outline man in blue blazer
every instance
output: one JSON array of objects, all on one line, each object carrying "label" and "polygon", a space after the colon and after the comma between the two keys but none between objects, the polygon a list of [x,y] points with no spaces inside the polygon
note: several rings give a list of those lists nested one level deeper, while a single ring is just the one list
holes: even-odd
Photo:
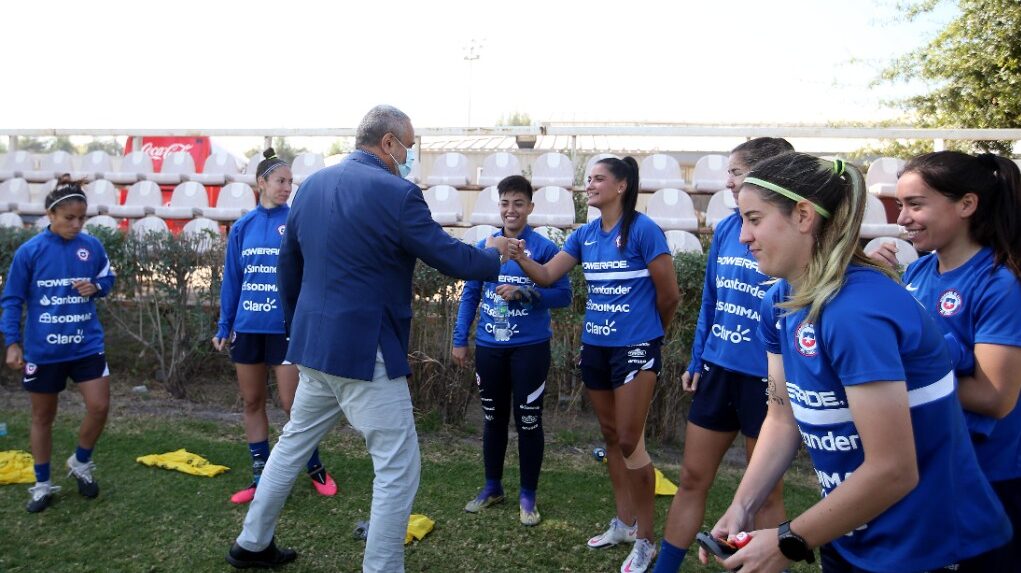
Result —
[{"label": "man in blue blazer", "polygon": [[369,530],[363,562],[363,572],[404,572],[404,536],[419,483],[420,457],[407,378],[411,371],[407,358],[411,316],[412,278],[416,258],[446,274],[468,280],[496,280],[508,240],[495,236],[485,249],[477,249],[451,237],[433,220],[419,187],[404,179],[414,159],[414,130],[407,115],[392,106],[376,106],[363,118],[356,132],[356,150],[340,164],[316,172],[305,180],[296,196],[288,218],[279,258],[278,286],[290,338],[287,360],[298,365],[301,377],[289,420],[269,458],[240,534],[226,559],[236,567],[272,567],[296,559],[296,551],[276,547],[273,538],[277,519],[297,475],[314,448],[342,414],[364,436],[375,470]]}]

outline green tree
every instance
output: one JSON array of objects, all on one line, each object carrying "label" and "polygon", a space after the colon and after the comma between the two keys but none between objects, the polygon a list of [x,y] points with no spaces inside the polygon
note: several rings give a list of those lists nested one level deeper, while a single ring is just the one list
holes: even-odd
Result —
[{"label": "green tree", "polygon": [[[916,124],[921,127],[997,128],[1021,128],[1021,3],[1016,0],[955,0],[959,14],[929,43],[896,59],[881,73],[880,82],[921,81],[929,88],[927,92],[904,99],[898,103],[912,113]],[[933,11],[937,6],[951,0],[912,0],[900,6],[908,20]],[[978,141],[967,145],[974,150],[1010,154],[1012,141]]]},{"label": "green tree", "polygon": [[529,114],[516,111],[506,116],[502,116],[497,121],[496,126],[529,126],[533,123]]},{"label": "green tree", "polygon": [[[279,158],[289,164],[293,163],[294,158],[300,154],[309,151],[305,148],[296,148],[289,145],[284,137],[277,137],[273,139],[273,148]],[[246,157],[250,157],[255,154],[261,155],[265,150],[261,148],[252,148],[246,152]]]},{"label": "green tree", "polygon": [[352,140],[348,138],[340,139],[334,141],[326,152],[326,156],[339,155],[349,153],[353,150]]},{"label": "green tree", "polygon": [[95,139],[83,147],[85,148],[81,150],[84,155],[93,151],[103,151],[112,156],[121,155],[125,146],[113,138],[108,139]]}]

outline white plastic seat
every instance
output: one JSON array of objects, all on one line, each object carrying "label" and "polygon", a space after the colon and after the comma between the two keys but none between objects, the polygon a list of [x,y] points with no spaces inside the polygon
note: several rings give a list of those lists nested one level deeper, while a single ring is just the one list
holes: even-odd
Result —
[{"label": "white plastic seat", "polygon": [[646,207],[646,214],[664,230],[698,231],[698,219],[691,197],[683,191],[671,188],[657,190],[650,198]]},{"label": "white plastic seat", "polygon": [[37,216],[35,219],[33,224],[36,228],[41,230],[46,228],[50,225],[50,220],[48,216]]},{"label": "white plastic seat", "polygon": [[196,182],[184,182],[176,186],[173,191],[168,205],[154,208],[154,214],[165,219],[189,219],[196,216],[197,210],[209,207],[208,200],[208,195],[204,186]]},{"label": "white plastic seat", "polygon": [[141,180],[148,179],[148,176],[153,174],[153,165],[150,157],[145,152],[139,151],[134,151],[123,157],[118,171],[103,172],[102,178],[110,181],[116,185],[131,185]]},{"label": "white plastic seat", "polygon": [[318,153],[302,153],[295,157],[292,163],[292,167],[293,184],[299,185],[310,175],[321,169],[325,168],[325,164],[323,156]]},{"label": "white plastic seat", "polygon": [[89,216],[94,216],[98,214],[106,214],[111,206],[115,206],[119,204],[119,192],[115,186],[109,181],[100,179],[87,184],[84,189],[88,204],[86,214]]},{"label": "white plastic seat", "polygon": [[118,218],[138,219],[154,213],[156,208],[162,206],[162,194],[158,185],[150,181],[138,181],[129,188],[123,205],[109,205],[107,212],[110,216]]},{"label": "white plastic seat", "polygon": [[260,162],[264,159],[261,153],[257,153],[249,158],[243,173],[231,174],[226,176],[227,182],[239,182],[244,183],[254,188],[257,182],[257,169]]},{"label": "white plastic seat", "polygon": [[86,154],[80,161],[80,165],[79,169],[71,174],[72,178],[76,180],[82,179],[93,180],[100,179],[104,173],[113,172],[112,163],[112,158],[104,150],[96,150]]},{"label": "white plastic seat", "polygon": [[194,241],[194,245],[196,252],[203,253],[209,250],[213,244],[213,239],[208,232],[212,232],[216,237],[221,235],[219,224],[211,219],[200,217],[192,220],[185,224],[182,230],[182,235]]},{"label": "white plastic seat", "polygon": [[724,189],[726,186],[728,157],[717,154],[711,154],[700,157],[697,161],[694,168],[692,178],[695,191],[710,193]]},{"label": "white plastic seat", "polygon": [[118,221],[112,217],[105,215],[97,215],[86,220],[84,227],[84,232],[88,232],[89,228],[103,227],[115,231],[119,229]]},{"label": "white plastic seat", "polygon": [[217,199],[215,207],[198,208],[197,211],[200,216],[218,221],[233,221],[238,219],[248,211],[256,208],[255,194],[250,186],[241,182],[233,182],[221,188]]},{"label": "white plastic seat", "polygon": [[482,240],[496,232],[498,228],[491,225],[487,225],[477,225],[470,228],[462,235],[461,240],[466,243],[474,246],[478,241]]},{"label": "white plastic seat", "polygon": [[24,222],[18,214],[11,212],[0,213],[0,227],[15,228],[20,228],[24,227]]},{"label": "white plastic seat", "polygon": [[34,163],[32,155],[28,152],[23,150],[18,150],[7,153],[2,167],[0,167],[0,181],[4,181],[15,178],[24,178],[24,173],[29,172],[34,170]]},{"label": "white plastic seat", "polygon": [[539,226],[534,229],[534,231],[559,246],[563,245],[566,239],[566,233],[563,229],[547,226]]},{"label": "white plastic seat", "polygon": [[159,233],[170,234],[169,228],[164,220],[152,215],[150,215],[132,222],[130,229],[131,233],[137,238],[144,238],[148,235],[154,233]]},{"label": "white plastic seat", "polygon": [[[734,212],[734,209],[728,205],[733,204],[733,192],[728,189],[724,189],[713,194],[710,199],[706,209],[706,224],[712,228],[715,228],[716,224]],[[730,200],[726,199],[729,195]]]},{"label": "white plastic seat", "polygon": [[901,266],[906,266],[919,258],[916,250],[911,243],[897,237],[877,237],[872,239],[865,245],[864,251],[867,255],[879,249],[882,244],[890,243],[894,243],[897,249],[896,255],[898,262]]},{"label": "white plastic seat", "polygon": [[471,214],[469,218],[469,222],[474,225],[486,224],[491,225],[500,225],[502,222],[499,212],[499,196],[497,186],[491,186],[482,190],[477,197]]},{"label": "white plastic seat", "polygon": [[615,158],[620,159],[620,157],[614,154],[608,153],[602,153],[593,156],[587,161],[583,179],[581,183],[583,187],[587,186],[589,177],[594,166],[600,160],[608,158]]},{"label": "white plastic seat", "polygon": [[40,161],[39,169],[25,171],[22,177],[31,183],[45,182],[57,178],[65,174],[70,174],[75,171],[71,154],[65,151],[58,150],[43,156]]},{"label": "white plastic seat", "polygon": [[532,166],[532,175],[531,182],[533,187],[540,188],[546,186],[558,186],[566,188],[572,187],[574,182],[574,166],[568,156],[557,152],[552,152],[541,155]]},{"label": "white plastic seat", "polygon": [[586,222],[589,223],[596,219],[601,217],[601,211],[597,208],[589,206],[587,209],[587,213]]},{"label": "white plastic seat", "polygon": [[427,189],[423,194],[432,216],[433,220],[442,225],[451,225],[459,223],[463,218],[463,206],[459,192],[454,188],[448,185],[439,185]]},{"label": "white plastic seat", "polygon": [[45,199],[55,188],[57,184],[57,180],[52,178],[43,183],[29,183],[29,200],[25,202],[20,202],[16,205],[15,210],[22,215],[29,215],[33,216],[46,214]]},{"label": "white plastic seat", "polygon": [[29,204],[31,201],[31,195],[28,183],[23,178],[13,178],[0,183],[0,212],[16,211],[19,204]]},{"label": "white plastic seat", "polygon": [[157,183],[161,185],[178,185],[183,181],[188,180],[188,176],[193,175],[196,171],[193,157],[189,152],[183,151],[166,153],[163,159],[160,172],[146,175],[146,179]]},{"label": "white plastic seat", "polygon": [[865,177],[868,191],[872,194],[881,197],[896,197],[896,186],[898,174],[907,163],[903,160],[887,157],[881,157],[873,161],[869,167]]},{"label": "white plastic seat", "polygon": [[684,183],[679,164],[674,157],[664,154],[653,154],[642,160],[639,170],[640,184],[640,190],[653,191],[665,188],[682,188]]},{"label": "white plastic seat", "polygon": [[564,228],[569,227],[575,222],[575,207],[571,191],[558,186],[547,186],[536,191],[533,197],[535,207],[528,220],[535,225],[545,225]]},{"label": "white plastic seat", "polygon": [[510,153],[504,152],[499,152],[484,157],[482,168],[482,173],[479,179],[479,185],[485,186],[496,185],[503,179],[508,176],[522,174],[520,163],[517,157]]},{"label": "white plastic seat", "polygon": [[896,224],[887,223],[885,208],[879,198],[871,193],[867,193],[866,196],[867,201],[862,223],[860,237],[866,239],[870,239],[878,237],[888,237],[899,236],[903,231],[902,227]]},{"label": "white plastic seat", "polygon": [[234,159],[230,154],[223,152],[212,153],[206,160],[201,173],[196,173],[182,174],[187,181],[194,181],[207,186],[222,186],[226,184],[229,176],[233,176],[238,174],[238,168]]},{"label": "white plastic seat", "polygon": [[441,154],[434,162],[431,172],[427,178],[427,184],[431,186],[436,185],[450,185],[456,187],[462,187],[467,186],[470,180],[469,166],[467,157],[460,153],[452,152]]},{"label": "white plastic seat", "polygon": [[697,236],[687,231],[675,230],[665,231],[668,247],[673,255],[683,252],[703,253],[703,249],[702,245]]}]

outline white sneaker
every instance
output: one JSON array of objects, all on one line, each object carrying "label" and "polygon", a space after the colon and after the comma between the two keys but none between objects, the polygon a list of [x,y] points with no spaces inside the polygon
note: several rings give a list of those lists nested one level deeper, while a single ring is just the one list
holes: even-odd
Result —
[{"label": "white sneaker", "polygon": [[636,539],[637,525],[627,526],[616,517],[611,520],[607,531],[588,540],[587,547],[595,549],[608,547],[623,543],[634,543]]},{"label": "white sneaker", "polygon": [[649,568],[656,554],[656,549],[654,544],[648,540],[644,539],[637,539],[631,552],[620,568],[620,573],[643,573]]},{"label": "white sneaker", "polygon": [[31,513],[41,512],[51,504],[54,494],[60,491],[61,487],[51,485],[48,482],[44,483],[38,483],[34,486],[28,489],[31,498],[26,506],[27,511]]},{"label": "white sneaker", "polygon": [[68,470],[68,477],[74,477],[77,483],[79,493],[83,496],[89,498],[94,498],[98,496],[99,492],[99,487],[92,474],[95,464],[91,461],[83,463],[77,461],[75,454],[71,454],[66,463]]}]

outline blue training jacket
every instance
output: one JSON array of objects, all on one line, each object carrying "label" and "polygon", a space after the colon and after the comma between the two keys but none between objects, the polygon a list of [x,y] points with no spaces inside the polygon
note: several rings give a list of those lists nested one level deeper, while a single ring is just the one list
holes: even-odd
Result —
[{"label": "blue training jacket", "polygon": [[[98,319],[95,299],[107,295],[113,287],[115,278],[102,244],[95,238],[83,233],[67,241],[47,228],[18,248],[6,277],[3,296],[0,300],[3,310],[0,322],[6,346],[23,341],[24,360],[28,363],[47,364],[74,360],[104,352],[104,332]],[[71,284],[81,279],[90,280],[100,289],[93,297],[82,297]],[[28,309],[23,339],[20,331],[21,311],[26,304]]]},{"label": "blue training jacket", "polygon": [[[468,333],[482,298],[482,310],[476,331],[476,344],[491,347],[522,346],[542,342],[551,339],[550,314],[549,309],[569,306],[572,297],[569,277],[565,275],[548,288],[539,287],[526,275],[516,261],[508,261],[501,266],[497,282],[467,281],[464,286],[453,336],[453,347],[465,347],[468,342]],[[496,341],[493,334],[493,302],[503,298],[496,294],[496,286],[508,284],[528,289],[537,295],[528,300],[516,300],[508,302],[511,339],[505,342]],[[559,253],[559,247],[526,225],[518,238],[525,241],[526,255],[542,265]],[[476,244],[478,248],[484,248],[485,239]],[[503,231],[499,230],[493,236],[503,236]]]},{"label": "blue training jacket", "polygon": [[285,332],[283,311],[277,285],[277,267],[281,241],[285,230],[289,207],[285,204],[269,210],[260,205],[234,223],[229,233],[221,292],[221,309],[216,338],[226,339],[232,330],[243,333],[281,334]]},{"label": "blue training jacket", "polygon": [[735,213],[720,221],[715,230],[708,257],[700,311],[694,334],[691,359],[686,370],[691,374],[700,371],[704,362],[710,362],[724,368],[750,376],[763,378],[767,375],[766,350],[757,333],[760,319],[760,306],[769,286],[763,283],[770,278],[758,271],[758,263],[740,241],[741,217]]}]

